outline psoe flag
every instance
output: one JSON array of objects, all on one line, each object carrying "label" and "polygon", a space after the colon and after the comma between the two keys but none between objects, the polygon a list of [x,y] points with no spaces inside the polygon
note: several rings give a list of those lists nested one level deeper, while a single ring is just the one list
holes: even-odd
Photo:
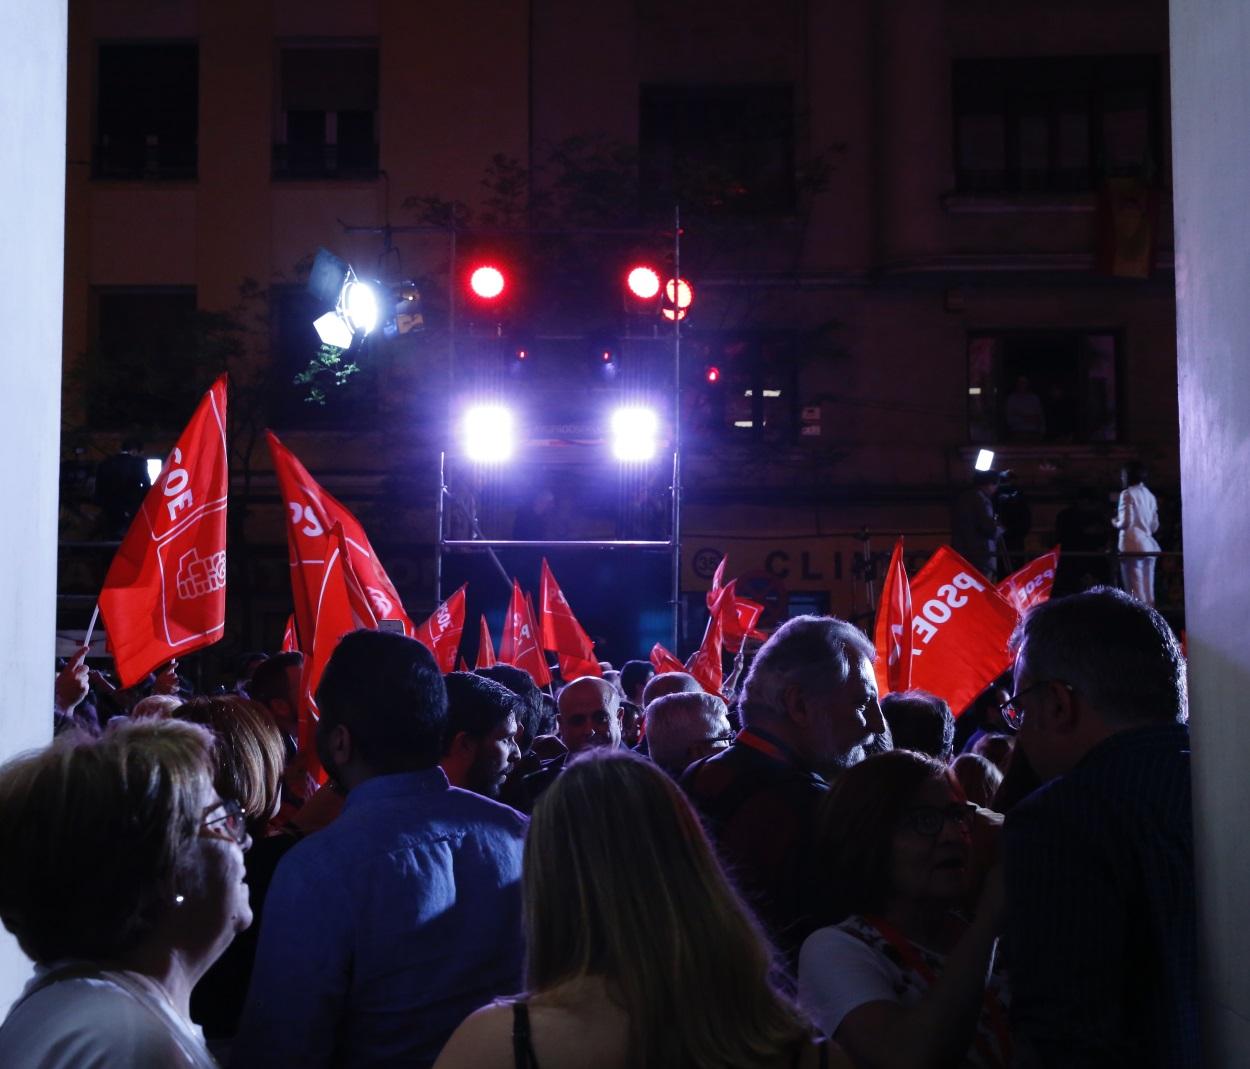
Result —
[{"label": "psoe flag", "polygon": [[228,457],[226,431],[227,377],[222,374],[203,397],[144,500],[108,570],[98,604],[106,625],[108,642],[122,686],[131,687],[161,664],[218,641],[224,632],[226,589],[226,515],[228,484]]},{"label": "psoe flag", "polygon": [[1049,552],[1040,556],[1003,580],[997,587],[998,592],[1016,607],[1017,611],[1022,614],[1032,607],[1049,599],[1053,588],[1060,550],[1057,545]]},{"label": "psoe flag", "polygon": [[994,589],[994,584],[948,546],[942,546],[910,582],[912,605],[912,662],[911,685],[943,698],[958,715],[986,685],[1009,666],[1013,657],[1008,646],[1018,618],[1015,608]]}]

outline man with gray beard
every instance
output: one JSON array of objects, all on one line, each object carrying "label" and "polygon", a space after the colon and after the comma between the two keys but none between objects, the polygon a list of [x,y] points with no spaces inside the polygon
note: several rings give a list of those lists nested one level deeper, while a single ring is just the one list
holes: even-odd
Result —
[{"label": "man with gray beard", "polygon": [[875,652],[871,642],[854,626],[834,617],[800,616],[784,623],[759,650],[744,684],[740,708],[745,726],[729,748],[697,763],[686,771],[681,783],[701,815],[723,861],[792,966],[802,941],[816,927],[804,892],[811,884],[806,871],[816,811],[832,775],[864,759],[865,748],[886,732],[872,665]]}]

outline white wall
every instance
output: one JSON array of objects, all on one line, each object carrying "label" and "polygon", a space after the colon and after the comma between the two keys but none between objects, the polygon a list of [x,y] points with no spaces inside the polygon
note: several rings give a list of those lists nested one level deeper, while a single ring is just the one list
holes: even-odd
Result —
[{"label": "white wall", "polygon": [[1250,63],[1250,6],[1242,0],[1172,0],[1171,37],[1179,391],[1186,592],[1194,759],[1194,783],[1203,963],[1206,1065],[1250,1066],[1250,859],[1246,823],[1250,807],[1250,643],[1246,635],[1250,594],[1250,414]]},{"label": "white wall", "polygon": [[[54,631],[60,402],[64,221],[67,21],[65,0],[4,0],[0,5],[0,70],[5,73],[0,95],[0,139],[4,160],[0,170],[0,439],[0,686],[0,760],[49,738]],[[0,1012],[6,1009],[29,975],[30,966],[7,933],[0,931]]]}]

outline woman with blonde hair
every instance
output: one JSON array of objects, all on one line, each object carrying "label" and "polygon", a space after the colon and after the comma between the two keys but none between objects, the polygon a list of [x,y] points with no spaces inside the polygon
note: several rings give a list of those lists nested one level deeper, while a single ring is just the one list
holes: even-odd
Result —
[{"label": "woman with blonde hair", "polygon": [[773,982],[774,958],[758,924],[728,882],[691,807],[675,784],[654,765],[625,751],[589,751],[574,759],[538,802],[525,846],[523,884],[528,991],[516,999],[491,1005],[470,1016],[451,1037],[435,1068],[510,1066],[549,1069],[632,1067],[810,1067],[846,1064],[835,1048],[813,1042],[810,1024]]},{"label": "woman with blonde hair", "polygon": [[210,1069],[214,1064],[189,1013],[190,990],[251,919],[242,855],[251,843],[238,803],[221,797],[213,786],[213,740],[207,730],[187,723],[149,720],[118,725],[98,740],[68,733],[44,750],[22,756],[0,767],[0,919],[36,965],[35,975],[0,1027],[0,1065],[42,1069],[76,1069],[81,1066],[160,1066],[175,1069]]}]

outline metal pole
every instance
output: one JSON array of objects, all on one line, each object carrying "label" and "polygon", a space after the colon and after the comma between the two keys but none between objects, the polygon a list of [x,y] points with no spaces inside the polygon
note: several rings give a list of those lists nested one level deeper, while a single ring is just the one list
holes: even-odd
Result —
[{"label": "metal pole", "polygon": [[446,482],[446,453],[440,449],[439,458],[439,471],[436,510],[436,521],[437,527],[435,543],[434,588],[434,602],[436,606],[442,604],[442,564],[444,537],[444,510],[447,491]]},{"label": "metal pole", "polygon": [[675,653],[678,649],[681,615],[681,576],[680,523],[682,490],[681,473],[681,331],[679,296],[681,237],[680,206],[674,205],[674,357],[672,514],[670,540],[672,548],[671,567],[672,648]]}]

